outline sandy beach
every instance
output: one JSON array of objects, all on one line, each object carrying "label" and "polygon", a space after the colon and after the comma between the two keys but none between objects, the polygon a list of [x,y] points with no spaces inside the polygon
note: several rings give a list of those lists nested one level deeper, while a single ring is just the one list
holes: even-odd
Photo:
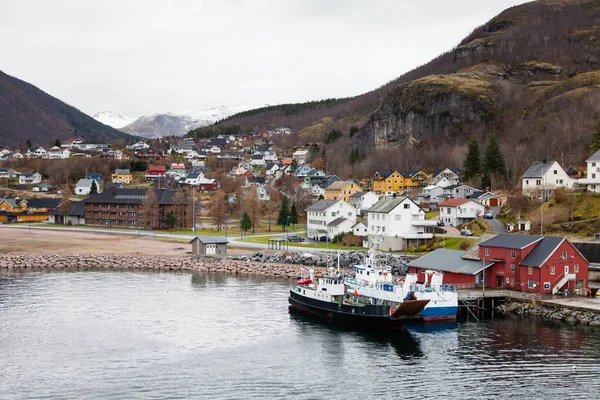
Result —
[{"label": "sandy beach", "polygon": [[[157,255],[170,256],[181,256],[191,251],[191,246],[186,240],[178,239],[162,238],[88,232],[28,229],[7,229],[0,229],[0,254],[101,254]],[[249,250],[229,249],[229,254],[246,254]]]}]

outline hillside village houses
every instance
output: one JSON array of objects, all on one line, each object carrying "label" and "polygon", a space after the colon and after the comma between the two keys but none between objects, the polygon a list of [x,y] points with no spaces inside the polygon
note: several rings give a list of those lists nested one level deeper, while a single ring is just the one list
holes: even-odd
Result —
[{"label": "hillside village houses", "polygon": [[12,168],[5,167],[1,167],[3,168],[0,168],[0,179],[12,179],[16,177],[17,175],[17,171]]},{"label": "hillside village houses", "polygon": [[102,192],[102,188],[101,187],[96,180],[92,179],[80,179],[77,183],[75,187],[74,193],[77,195],[86,195],[90,194],[92,189],[92,185],[96,185],[96,192],[98,193]]},{"label": "hillside village houses", "polygon": [[[453,168],[446,168],[442,170],[437,170],[433,173],[432,177],[429,182],[429,185],[439,185],[442,180],[448,181],[450,185],[455,185],[460,183],[460,170]],[[449,185],[444,185],[447,186]]]},{"label": "hillside village houses", "polygon": [[297,163],[299,165],[306,164],[309,152],[307,149],[297,149],[293,154],[293,158]]},{"label": "hillside village houses", "polygon": [[578,183],[586,186],[588,191],[591,192],[596,193],[600,192],[600,150],[598,150],[587,159],[586,162],[587,166],[586,171],[586,178],[579,179]]},{"label": "hillside village houses", "polygon": [[433,237],[433,233],[427,231],[427,227],[432,227],[437,225],[437,220],[425,220],[425,211],[411,199],[407,197],[384,198],[367,210],[368,220],[368,240],[370,245],[375,244],[379,249],[387,251],[395,251],[404,250],[410,247],[422,244]]},{"label": "hillside village houses", "polygon": [[65,159],[69,158],[71,155],[70,149],[62,148],[55,146],[48,150],[45,157],[49,159]]},{"label": "hillside village houses", "polygon": [[24,172],[19,175],[19,184],[26,185],[30,185],[40,183],[42,180],[42,175],[38,172]]},{"label": "hillside village houses", "polygon": [[470,222],[479,217],[485,212],[485,208],[482,204],[470,199],[450,199],[443,202],[439,203],[440,215],[440,220],[446,224],[452,226],[458,226],[462,224]]},{"label": "hillside village houses", "polygon": [[349,181],[338,181],[331,184],[325,189],[325,199],[330,200],[342,200],[347,203],[351,202],[350,201],[350,196],[355,193],[363,190],[360,186],[353,181],[347,180]]},{"label": "hillside village houses", "polygon": [[522,191],[524,195],[536,198],[541,197],[545,191],[547,197],[557,188],[563,187],[570,190],[579,181],[569,176],[560,165],[557,161],[548,161],[544,160],[535,162],[528,168],[521,178],[522,184]]},{"label": "hillside village houses", "polygon": [[355,208],[357,215],[365,215],[365,212],[372,206],[379,201],[379,196],[373,192],[364,192],[360,191],[353,194],[349,197],[349,204]]},{"label": "hillside village houses", "polygon": [[354,208],[347,203],[341,200],[320,200],[306,209],[307,221],[307,237],[317,240],[321,240],[322,238],[326,237],[330,240],[340,233],[344,233],[351,232],[353,227],[356,222],[356,212]]},{"label": "hillside village houses", "polygon": [[401,194],[407,190],[413,190],[419,187],[423,187],[429,178],[424,172],[416,170],[410,171],[376,171],[372,185],[372,189],[375,193],[388,196],[395,194]]},{"label": "hillside village houses", "polygon": [[131,183],[133,179],[132,175],[129,169],[116,169],[114,174],[112,174],[111,178],[112,182],[117,183],[131,184]]}]

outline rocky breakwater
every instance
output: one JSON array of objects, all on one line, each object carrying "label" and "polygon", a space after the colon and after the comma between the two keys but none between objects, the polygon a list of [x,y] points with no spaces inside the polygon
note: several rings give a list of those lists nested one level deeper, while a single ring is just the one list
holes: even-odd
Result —
[{"label": "rocky breakwater", "polygon": [[495,311],[501,314],[505,313],[534,316],[549,320],[562,321],[569,323],[586,325],[600,327],[600,313],[569,308],[570,307],[552,306],[544,305],[518,301],[509,301],[495,308]]},{"label": "rocky breakwater", "polygon": [[[69,269],[86,270],[90,269],[135,270],[193,271],[242,275],[256,275],[285,278],[294,278],[298,276],[299,270],[298,265],[282,262],[277,263],[228,258],[206,257],[178,257],[131,255],[92,255],[88,254],[72,255],[6,255],[0,256],[0,269],[21,271],[36,270],[62,270]],[[320,276],[325,272],[325,268],[315,267],[316,275]]]},{"label": "rocky breakwater", "polygon": [[[302,265],[312,267],[336,267],[338,262],[337,254],[332,254],[328,255],[321,253],[311,254],[313,253],[280,252],[272,254],[264,254],[260,251],[252,255],[232,256],[227,257],[231,260],[255,262],[273,264],[271,263],[280,264],[280,263]],[[411,260],[407,258],[387,254],[377,253],[377,262],[381,265],[389,266],[394,274],[406,274],[408,271],[408,264]],[[341,268],[350,268],[351,266],[364,263],[367,253],[366,251],[348,251],[339,254],[339,263]]]}]

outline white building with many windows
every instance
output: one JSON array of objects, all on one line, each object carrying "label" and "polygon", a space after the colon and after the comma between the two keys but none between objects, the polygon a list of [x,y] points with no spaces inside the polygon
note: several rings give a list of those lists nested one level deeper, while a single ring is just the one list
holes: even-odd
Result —
[{"label": "white building with many windows", "polygon": [[323,237],[327,236],[330,240],[338,234],[352,231],[352,227],[356,222],[356,210],[347,203],[341,200],[320,200],[306,209],[307,221],[307,237],[318,240]]},{"label": "white building with many windows", "polygon": [[447,225],[454,226],[458,226],[462,224],[467,223],[477,218],[485,212],[485,206],[473,200],[469,199],[451,199],[439,204],[440,214],[440,220],[444,222]]},{"label": "white building with many windows", "polygon": [[404,250],[410,247],[422,244],[433,237],[432,227],[437,226],[437,220],[425,220],[425,211],[411,199],[406,197],[391,198],[383,199],[379,201],[367,210],[368,217],[367,221],[369,243],[376,243],[380,250]]},{"label": "white building with many windows", "polygon": [[587,166],[587,173],[586,178],[579,179],[579,183],[587,186],[587,190],[594,193],[600,192],[600,150],[596,152],[586,160]]}]

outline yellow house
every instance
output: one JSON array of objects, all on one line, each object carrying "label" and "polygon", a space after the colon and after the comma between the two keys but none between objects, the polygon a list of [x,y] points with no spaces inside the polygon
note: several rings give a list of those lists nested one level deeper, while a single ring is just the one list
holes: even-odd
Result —
[{"label": "yellow house", "polygon": [[325,190],[325,200],[342,200],[349,204],[349,199],[351,195],[357,192],[362,191],[362,189],[359,185],[352,181],[337,181],[328,186]]},{"label": "yellow house", "polygon": [[406,171],[400,172],[400,176],[402,176],[404,180],[403,182],[404,186],[407,190],[414,189],[414,188],[426,186],[427,181],[432,177],[419,170],[414,170],[412,171]]},{"label": "yellow house", "polygon": [[112,174],[112,182],[117,183],[131,184],[133,179],[131,173],[129,169],[116,169],[114,174]]},{"label": "yellow house", "polygon": [[48,220],[48,212],[53,210],[60,203],[60,199],[17,199],[0,199],[0,222],[36,222]]}]

